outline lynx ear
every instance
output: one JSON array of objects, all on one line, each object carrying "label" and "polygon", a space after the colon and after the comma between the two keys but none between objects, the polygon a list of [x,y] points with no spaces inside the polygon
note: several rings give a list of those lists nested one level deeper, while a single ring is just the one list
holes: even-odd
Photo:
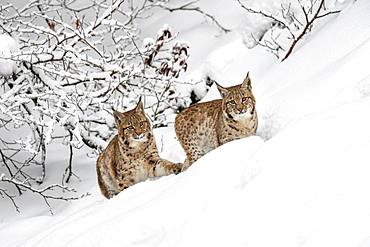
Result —
[{"label": "lynx ear", "polygon": [[242,84],[241,83],[242,88],[249,90],[250,90],[252,89],[251,80],[249,76],[249,72],[248,71],[247,75],[244,80]]},{"label": "lynx ear", "polygon": [[142,96],[140,96],[139,101],[136,107],[135,106],[135,111],[138,112],[144,112],[144,106],[142,100]]},{"label": "lynx ear", "polygon": [[117,125],[121,122],[124,116],[121,112],[115,111],[114,110],[113,115],[114,117]]},{"label": "lynx ear", "polygon": [[225,88],[221,86],[216,82],[215,82],[217,86],[217,88],[222,98],[225,98],[228,94],[228,90]]}]

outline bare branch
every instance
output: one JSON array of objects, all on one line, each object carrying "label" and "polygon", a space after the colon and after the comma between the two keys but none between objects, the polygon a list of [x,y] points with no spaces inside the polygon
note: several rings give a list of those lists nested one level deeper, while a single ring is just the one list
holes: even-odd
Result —
[{"label": "bare branch", "polygon": [[[331,11],[324,13],[321,12],[325,9],[325,0],[311,1],[311,4],[308,8],[304,6],[301,0],[297,0],[301,10],[304,17],[304,24],[296,17],[294,13],[289,4],[287,8],[282,5],[281,7],[282,9],[281,13],[283,20],[278,17],[261,11],[257,11],[242,4],[241,0],[237,0],[237,1],[241,7],[250,13],[257,14],[262,16],[280,25],[281,29],[284,29],[288,31],[290,35],[289,39],[293,39],[281,61],[286,60],[290,55],[299,41],[310,31],[314,23],[317,19],[325,17],[329,15],[339,13],[339,10],[335,11]],[[265,39],[263,42],[257,41],[258,45],[265,47],[269,51],[279,58],[280,56],[280,51],[284,50],[278,43],[276,38],[271,37],[271,43]],[[289,25],[285,20],[293,21],[291,22],[298,30],[298,32],[293,32]],[[316,9],[316,2],[318,2]]]},{"label": "bare branch", "polygon": [[258,11],[248,7],[244,5],[241,1],[242,0],[237,0],[237,1],[241,7],[250,13],[257,14],[258,14],[273,21],[273,22],[277,23],[282,26],[282,27],[287,29],[294,38],[294,35],[290,28],[288,24],[285,23],[285,21],[278,18],[270,14],[268,14],[262,11]]},{"label": "bare branch", "polygon": [[[75,190],[66,186],[62,186],[58,184],[53,184],[45,187],[41,189],[36,189],[31,186],[19,181],[14,178],[9,179],[3,175],[1,176],[0,177],[0,182],[5,182],[18,186],[22,188],[38,195],[41,196],[49,208],[50,213],[53,214],[53,212],[52,208],[50,204],[50,200],[60,200],[67,201],[76,200],[89,195],[88,193],[81,196],[76,197],[74,196],[56,196],[52,194],[48,194],[56,189],[58,189],[63,191],[72,192],[76,192]],[[3,189],[2,191],[3,193],[8,196],[9,199],[12,198],[13,205],[16,207],[17,211],[19,211],[19,207],[17,207],[14,201],[14,197],[12,196],[9,197]]]},{"label": "bare branch", "polygon": [[225,33],[227,33],[231,31],[230,29],[226,28],[222,25],[219,22],[214,16],[206,12],[199,7],[191,6],[194,4],[198,2],[199,1],[191,1],[189,2],[184,4],[180,6],[174,7],[170,7],[163,4],[157,5],[160,6],[162,8],[171,12],[180,11],[190,11],[197,12],[201,14],[212,21],[212,22],[216,24],[216,26],[220,29]]},{"label": "bare branch", "polygon": [[[306,20],[306,24],[300,34],[295,38],[294,39],[287,52],[283,58],[282,61],[286,60],[290,55],[298,42],[305,36],[315,21],[319,18],[321,18],[327,16],[327,15],[332,12],[325,13],[327,14],[320,15],[320,13],[322,10],[324,6],[325,2],[325,0],[321,0],[317,9],[313,16],[309,18],[307,14],[307,12],[303,6],[301,7],[303,12],[304,12]],[[339,11],[334,11],[333,14],[335,13],[339,13]],[[311,8],[313,9],[313,5]]]},{"label": "bare branch", "polygon": [[337,11],[330,11],[324,14],[319,15],[315,18],[317,19],[325,17],[329,15],[336,14],[340,13],[342,11],[339,10],[335,10]]},{"label": "bare branch", "polygon": [[[71,177],[73,173],[72,169],[73,157],[73,147],[71,143],[69,143],[69,159],[67,168],[65,170],[64,175],[66,175],[66,176],[65,180],[63,177],[63,181],[66,181],[64,182],[69,183]],[[73,134],[69,129],[70,140],[68,141],[72,142],[73,138]]]},{"label": "bare branch", "polygon": [[[16,203],[14,198],[16,197],[14,195],[10,195],[5,189],[0,188],[0,195],[4,198],[8,198],[11,202],[13,205],[15,209],[18,213],[20,212],[20,208],[19,207]],[[1,174],[0,177],[0,182],[2,179],[2,175],[4,174]],[[14,186],[18,187],[20,186],[16,185]]]}]

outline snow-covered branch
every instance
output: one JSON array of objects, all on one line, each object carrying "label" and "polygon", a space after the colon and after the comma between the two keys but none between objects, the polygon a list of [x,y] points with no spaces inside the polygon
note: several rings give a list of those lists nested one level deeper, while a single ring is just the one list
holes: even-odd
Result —
[{"label": "snow-covered branch", "polygon": [[[0,8],[0,14],[2,21],[0,31],[9,35],[0,35],[0,90],[0,166],[2,177],[1,182],[14,185],[10,191],[0,184],[0,194],[12,201],[15,207],[14,195],[27,191],[43,196],[47,205],[49,199],[72,200],[79,197],[62,197],[45,193],[54,189],[70,191],[63,185],[45,185],[46,171],[46,157],[48,145],[59,140],[69,152],[63,182],[69,182],[74,173],[72,169],[74,150],[86,146],[98,153],[107,145],[107,141],[116,133],[112,114],[113,110],[124,111],[136,104],[137,98],[141,95],[145,97],[146,112],[153,121],[153,127],[166,126],[179,107],[183,107],[189,100],[178,91],[179,75],[188,69],[189,43],[179,40],[168,25],[164,25],[155,36],[142,40],[139,36],[140,30],[135,21],[149,16],[151,9],[165,6],[169,0],[131,2],[116,0],[89,1],[84,8],[76,8],[73,1],[46,1],[31,0],[20,9],[10,2]],[[47,189],[39,189],[40,185]]]},{"label": "snow-covered branch", "polygon": [[[48,207],[51,214],[53,214],[52,208],[50,204],[50,200],[60,200],[67,201],[76,200],[89,195],[90,194],[86,194],[79,196],[59,195],[55,195],[55,190],[59,190],[63,193],[72,193],[70,192],[77,193],[74,189],[68,187],[57,184],[52,184],[40,189],[37,189],[29,185],[14,178],[7,178],[3,173],[0,177],[0,182],[4,182],[19,187],[23,191],[28,191],[36,194],[42,197],[42,198]],[[17,211],[19,211],[19,208],[14,199],[15,195],[11,195],[7,190],[0,188],[0,194],[8,198],[13,204]]]},{"label": "snow-covered branch", "polygon": [[257,10],[253,7],[248,6],[240,0],[236,0],[242,8],[253,15],[257,15],[265,19],[269,24],[267,28],[264,26],[262,31],[258,31],[256,35],[252,33],[250,34],[254,42],[254,43],[266,48],[270,52],[279,58],[282,57],[281,61],[286,60],[291,54],[296,46],[303,38],[306,35],[310,32],[315,22],[319,19],[330,15],[339,13],[339,10],[335,10],[331,11],[326,8],[325,0],[314,1],[310,0],[299,0],[288,2],[282,2],[279,9],[274,9],[269,11],[265,10]]},{"label": "snow-covered branch", "polygon": [[203,10],[199,7],[197,6],[193,6],[199,1],[197,0],[195,1],[191,1],[186,3],[179,6],[169,6],[163,3],[159,4],[160,7],[171,12],[180,11],[190,11],[199,13],[205,17],[206,18],[212,21],[219,29],[225,33],[227,33],[231,31],[230,29],[224,27],[216,18],[216,17],[207,12]]}]

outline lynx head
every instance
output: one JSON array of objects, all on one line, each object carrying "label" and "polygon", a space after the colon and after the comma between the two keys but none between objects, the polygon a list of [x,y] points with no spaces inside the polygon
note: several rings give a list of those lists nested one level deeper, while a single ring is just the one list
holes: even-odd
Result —
[{"label": "lynx head", "polygon": [[252,89],[250,77],[249,76],[249,71],[242,84],[226,88],[223,87],[217,84],[217,87],[222,97],[222,107],[224,115],[228,118],[232,119],[236,121],[248,118],[250,118],[254,115],[255,109],[255,99],[252,93]]},{"label": "lynx head", "polygon": [[143,104],[140,96],[140,99],[137,105],[134,109],[123,113],[116,111],[113,112],[115,119],[118,131],[119,140],[123,143],[130,146],[136,146],[147,142],[152,134],[150,123],[144,112]]}]

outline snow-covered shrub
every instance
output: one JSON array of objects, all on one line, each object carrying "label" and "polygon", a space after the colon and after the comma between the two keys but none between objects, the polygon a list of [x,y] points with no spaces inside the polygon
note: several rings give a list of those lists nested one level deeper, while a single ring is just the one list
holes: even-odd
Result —
[{"label": "snow-covered shrub", "polygon": [[[66,144],[70,154],[70,161],[63,181],[68,182],[72,174],[72,161],[73,149],[87,146],[97,153],[104,147],[115,132],[113,110],[125,111],[135,105],[140,94],[144,97],[147,115],[152,119],[154,127],[167,125],[170,117],[174,115],[177,109],[191,100],[179,94],[176,85],[179,81],[179,75],[187,69],[187,59],[189,55],[189,44],[178,40],[169,26],[165,25],[158,32],[157,37],[139,39],[140,30],[135,20],[147,17],[152,8],[164,5],[169,0],[136,2],[122,0],[84,1],[84,4],[73,1],[40,0],[32,0],[20,8],[9,2],[1,6],[0,13],[2,18],[0,44],[10,44],[9,48],[1,47],[0,52],[5,52],[4,58],[0,58],[0,151],[0,195],[12,200],[13,194],[1,186],[1,182],[13,184],[20,194],[24,190],[34,190],[34,184],[45,182],[45,165],[47,146],[57,138]],[[53,198],[45,193],[54,188],[68,191],[68,187],[58,186],[49,187],[38,193],[47,198]],[[35,174],[25,168],[39,166],[39,174]],[[14,78],[8,78],[12,73]]]},{"label": "snow-covered shrub", "polygon": [[299,41],[308,33],[312,30],[313,26],[316,21],[329,15],[339,13],[339,4],[337,0],[320,0],[316,1],[310,0],[296,0],[298,1],[287,0],[265,1],[266,0],[258,1],[254,0],[248,1],[237,0],[242,8],[249,12],[247,17],[242,28],[243,41],[249,49],[259,45],[264,47],[282,61],[288,58]]}]

